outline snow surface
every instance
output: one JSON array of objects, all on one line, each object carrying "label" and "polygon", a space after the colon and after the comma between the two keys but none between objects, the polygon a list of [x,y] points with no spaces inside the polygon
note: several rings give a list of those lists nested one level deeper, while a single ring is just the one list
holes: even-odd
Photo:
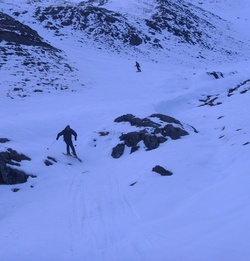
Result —
[{"label": "snow surface", "polygon": [[[66,52],[69,58],[79,70],[79,82],[84,84],[84,88],[76,92],[42,94],[38,94],[26,99],[8,99],[1,90],[0,96],[1,108],[0,136],[11,139],[10,143],[0,144],[0,150],[4,151],[10,147],[31,157],[32,161],[22,163],[21,169],[38,177],[29,179],[27,183],[9,186],[0,186],[0,238],[1,246],[0,261],[29,261],[33,260],[50,261],[78,261],[82,260],[95,261],[177,261],[181,260],[190,261],[248,261],[250,257],[249,239],[250,197],[249,153],[250,131],[248,105],[250,101],[250,93],[241,94],[237,92],[231,97],[226,96],[228,91],[249,78],[249,57],[242,62],[219,65],[197,63],[197,66],[187,66],[169,61],[154,63],[146,59],[141,61],[142,73],[135,73],[134,60],[114,54],[108,54],[90,47],[86,50],[76,46],[72,48],[67,41],[56,42],[48,33],[46,38]],[[176,118],[182,122],[194,126],[199,132],[188,135],[179,140],[169,140],[157,149],[150,151],[140,150],[130,155],[128,151],[120,158],[114,160],[111,155],[112,148],[118,143],[121,133],[134,129],[127,124],[115,123],[114,119],[124,114],[131,113],[140,117],[146,117],[156,112],[162,113]],[[65,148],[62,138],[54,143],[56,136],[68,123],[78,134],[76,150],[83,163],[63,155]],[[204,95],[218,95],[222,104],[218,106],[199,106]],[[171,177],[163,177],[150,170],[156,165],[160,165],[174,173]],[[49,156],[55,157],[59,162],[47,168],[43,162]],[[225,77],[216,80],[206,73],[219,70]],[[109,136],[99,136],[98,131],[109,131]],[[230,6],[234,7],[231,0],[224,15],[230,14]],[[212,9],[215,1],[207,1],[206,6]],[[249,24],[245,19],[240,28]],[[19,192],[13,193],[12,188],[19,188]],[[245,0],[246,8],[250,5]]]}]

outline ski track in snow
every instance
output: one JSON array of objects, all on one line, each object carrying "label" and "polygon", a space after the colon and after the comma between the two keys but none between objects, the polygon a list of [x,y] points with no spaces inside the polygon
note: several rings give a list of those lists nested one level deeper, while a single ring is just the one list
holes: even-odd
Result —
[{"label": "ski track in snow", "polygon": [[[121,243],[123,238],[126,238],[126,234],[130,231],[131,227],[135,227],[140,226],[140,219],[139,217],[132,208],[131,205],[125,195],[121,194],[116,174],[109,170],[98,173],[90,172],[84,175],[79,174],[72,179],[69,191],[69,204],[71,215],[70,226],[72,247],[71,245],[73,259],[75,260],[80,256],[83,258],[88,258],[91,253],[96,253],[96,257],[92,256],[93,260],[100,258],[103,260],[115,260],[119,259],[119,254],[126,248],[126,244]],[[140,250],[135,245],[135,251],[143,258],[143,251],[145,242],[141,242],[143,246],[140,254]],[[97,180],[103,185],[96,187]],[[125,215],[126,217],[126,221],[122,220]],[[140,230],[139,233],[144,234]]]}]

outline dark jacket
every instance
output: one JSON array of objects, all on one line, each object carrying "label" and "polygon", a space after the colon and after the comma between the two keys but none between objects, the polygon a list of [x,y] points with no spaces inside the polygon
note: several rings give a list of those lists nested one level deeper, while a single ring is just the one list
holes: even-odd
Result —
[{"label": "dark jacket", "polygon": [[57,139],[58,141],[59,137],[63,135],[64,139],[65,142],[67,143],[71,143],[72,141],[72,134],[75,138],[76,141],[77,139],[77,134],[74,130],[67,126],[63,131],[59,132],[56,139]]}]

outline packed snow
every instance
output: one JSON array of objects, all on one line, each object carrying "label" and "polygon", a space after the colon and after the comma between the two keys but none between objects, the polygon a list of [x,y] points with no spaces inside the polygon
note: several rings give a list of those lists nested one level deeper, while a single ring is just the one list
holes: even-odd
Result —
[{"label": "packed snow", "polygon": [[[72,83],[77,91],[52,93],[37,93],[24,99],[6,97],[5,90],[0,90],[1,116],[0,137],[10,138],[10,143],[0,144],[0,152],[10,147],[30,157],[32,161],[22,162],[20,169],[37,176],[20,185],[0,185],[0,261],[70,261],[165,261],[225,261],[248,261],[250,257],[249,239],[250,197],[249,186],[250,182],[249,169],[250,124],[248,106],[250,102],[250,92],[236,91],[228,98],[228,90],[250,78],[248,55],[240,62],[208,63],[192,60],[191,65],[187,65],[189,57],[181,57],[186,63],[179,63],[172,57],[164,61],[156,62],[146,58],[139,60],[142,72],[136,73],[134,57],[112,54],[90,47],[83,48],[68,40],[58,41],[42,28],[40,33],[55,46],[63,50],[78,70],[78,82]],[[146,117],[154,113],[166,114],[194,127],[199,133],[192,132],[178,140],[169,140],[157,149],[149,151],[141,149],[131,155],[127,149],[120,159],[111,158],[112,148],[117,144],[122,133],[134,129],[127,123],[115,123],[114,119],[130,112],[139,117]],[[78,140],[74,142],[77,153],[82,162],[64,155],[65,145],[62,138],[56,141],[56,135],[68,124],[78,133]],[[235,25],[238,34],[245,28],[244,37],[250,40],[248,20],[240,18]],[[213,106],[203,106],[200,100],[209,95],[217,95],[221,105]],[[172,172],[172,176],[162,177],[151,170],[156,165],[160,165]],[[224,19],[230,19],[230,13],[235,7],[230,0],[230,5],[224,6]],[[49,155],[58,161],[51,166],[45,166],[44,161]],[[224,77],[216,79],[207,73],[215,71],[222,72]],[[213,1],[206,1],[206,8],[213,13]],[[102,130],[110,133],[105,136],[99,136]],[[13,188],[20,189],[15,194]],[[140,1],[130,1],[136,4]],[[195,4],[199,2],[189,0]]]}]

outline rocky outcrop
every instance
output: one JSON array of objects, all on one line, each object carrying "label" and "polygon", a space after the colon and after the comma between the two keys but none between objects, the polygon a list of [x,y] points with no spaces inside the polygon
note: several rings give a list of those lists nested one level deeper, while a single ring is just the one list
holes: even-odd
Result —
[{"label": "rocky outcrop", "polygon": [[35,177],[34,175],[27,174],[23,171],[17,168],[21,166],[20,162],[24,160],[26,160],[30,161],[31,159],[25,155],[21,153],[21,154],[14,150],[10,148],[6,151],[0,153],[0,184],[6,184],[10,185],[14,184],[25,183],[30,176]]},{"label": "rocky outcrop", "polygon": [[[111,154],[113,158],[118,158],[122,156],[124,151],[126,147],[130,147],[130,154],[138,150],[143,146],[146,151],[157,149],[161,144],[166,142],[169,138],[173,140],[179,139],[183,136],[189,135],[189,134],[181,122],[174,118],[166,115],[160,114],[152,114],[151,116],[144,118],[140,118],[135,116],[131,114],[127,114],[119,117],[114,120],[118,123],[124,122],[128,122],[131,126],[135,126],[138,130],[126,133],[123,133],[119,138],[122,143],[120,143],[112,149],[112,154]],[[197,132],[194,127],[189,126],[191,131]]]}]

